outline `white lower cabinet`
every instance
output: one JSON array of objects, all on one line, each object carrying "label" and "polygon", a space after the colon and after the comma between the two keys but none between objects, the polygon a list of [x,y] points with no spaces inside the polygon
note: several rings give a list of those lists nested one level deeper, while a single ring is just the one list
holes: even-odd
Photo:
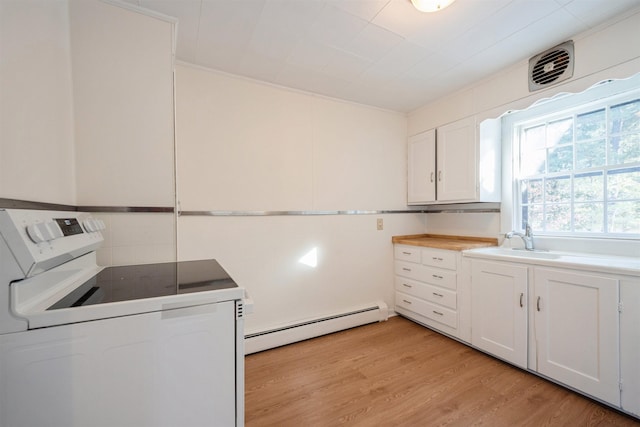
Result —
[{"label": "white lower cabinet", "polygon": [[621,407],[626,411],[640,417],[640,277],[625,277],[620,282],[620,293],[621,309],[620,318],[621,388]]},{"label": "white lower cabinet", "polygon": [[396,245],[394,250],[395,256],[395,312],[430,327],[455,337],[459,337],[458,306],[458,274],[459,252],[405,245]]},{"label": "white lower cabinet", "polygon": [[587,273],[581,273],[558,269],[535,267],[535,289],[533,302],[535,334],[531,344],[535,346],[536,360],[530,362],[530,368],[542,374],[616,406],[620,406],[618,328],[618,279]]},{"label": "white lower cabinet", "polygon": [[488,261],[474,261],[472,263],[471,278],[472,276],[471,299],[472,303],[471,312],[472,337],[471,341],[473,345],[513,364],[523,368],[527,368],[527,317],[528,267],[524,266]]},{"label": "white lower cabinet", "polygon": [[520,367],[526,368],[606,402],[619,407],[620,403],[618,300],[619,278],[610,275],[506,262],[471,259],[471,313],[472,345]]}]

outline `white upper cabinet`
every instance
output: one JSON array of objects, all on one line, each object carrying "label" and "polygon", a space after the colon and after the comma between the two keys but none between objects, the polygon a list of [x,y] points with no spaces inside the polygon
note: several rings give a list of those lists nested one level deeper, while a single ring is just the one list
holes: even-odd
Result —
[{"label": "white upper cabinet", "polygon": [[473,117],[449,124],[414,136],[409,139],[408,160],[408,205],[438,203],[493,202],[499,202],[501,194],[500,183],[500,158],[501,153],[500,138],[500,119],[485,120],[478,125]]},{"label": "white upper cabinet", "polygon": [[449,124],[437,129],[437,201],[477,200],[477,171],[476,134],[475,119],[471,118]]},{"label": "white upper cabinet", "polygon": [[409,138],[408,149],[408,204],[419,204],[436,202],[436,135],[435,128]]}]

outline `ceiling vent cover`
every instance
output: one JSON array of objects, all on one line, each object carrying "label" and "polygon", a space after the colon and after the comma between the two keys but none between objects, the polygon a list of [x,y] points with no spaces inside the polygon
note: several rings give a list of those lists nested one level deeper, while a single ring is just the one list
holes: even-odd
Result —
[{"label": "ceiling vent cover", "polygon": [[536,91],[568,79],[573,76],[574,62],[574,48],[573,41],[568,41],[543,52],[529,59],[529,89],[531,92]]}]

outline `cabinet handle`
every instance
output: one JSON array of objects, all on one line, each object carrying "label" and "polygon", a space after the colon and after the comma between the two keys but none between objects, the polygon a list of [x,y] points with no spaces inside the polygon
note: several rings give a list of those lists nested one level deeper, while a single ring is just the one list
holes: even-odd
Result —
[{"label": "cabinet handle", "polygon": [[402,270],[405,271],[411,272],[412,270],[409,268],[403,267]]},{"label": "cabinet handle", "polygon": [[411,301],[409,301],[405,299],[403,299],[403,303],[404,302],[408,304],[412,304]]},{"label": "cabinet handle", "polygon": [[539,295],[537,298],[536,308],[537,306],[537,310],[538,312],[542,311],[540,309],[540,302],[541,298]]},{"label": "cabinet handle", "polygon": [[437,261],[443,261],[443,258],[439,257],[432,257],[432,260]]},{"label": "cabinet handle", "polygon": [[412,288],[412,285],[411,285],[404,283],[403,282],[403,286],[408,288]]},{"label": "cabinet handle", "polygon": [[434,310],[433,313],[437,315],[441,316],[445,315],[441,312],[439,312]]},{"label": "cabinet handle", "polygon": [[403,251],[402,254],[407,255],[412,255],[412,252],[409,252]]},{"label": "cabinet handle", "polygon": [[430,175],[430,182],[433,183],[434,181],[434,172],[431,172]]},{"label": "cabinet handle", "polygon": [[443,279],[443,276],[441,276],[433,274],[432,277],[438,279]]},{"label": "cabinet handle", "polygon": [[443,297],[443,294],[438,294],[440,293],[433,292],[433,295],[439,297]]},{"label": "cabinet handle", "polygon": [[523,306],[523,298],[524,294],[522,292],[520,295],[519,304],[522,309]]},{"label": "cabinet handle", "polygon": [[439,172],[438,170],[438,181],[441,181],[442,173],[441,169]]}]

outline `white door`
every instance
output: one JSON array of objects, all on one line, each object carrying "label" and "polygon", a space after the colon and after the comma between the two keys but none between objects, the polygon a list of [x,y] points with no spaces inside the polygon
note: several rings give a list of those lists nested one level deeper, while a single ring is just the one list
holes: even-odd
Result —
[{"label": "white door", "polygon": [[474,118],[469,118],[437,128],[437,201],[469,201],[477,199],[477,179],[476,126]]},{"label": "white door", "polygon": [[611,278],[556,269],[536,267],[534,300],[531,305],[535,311],[535,328],[537,351],[537,371],[545,375],[612,404],[619,405],[620,401],[619,381],[618,320],[618,280]]},{"label": "white door", "polygon": [[435,188],[436,161],[435,152],[436,148],[435,131],[433,129],[409,138],[408,149],[408,205],[421,204],[436,201],[436,196]]},{"label": "white door", "polygon": [[527,298],[528,268],[524,266],[486,261],[472,260],[471,288],[472,336],[472,344],[477,347],[505,360],[523,368],[527,368]]}]

